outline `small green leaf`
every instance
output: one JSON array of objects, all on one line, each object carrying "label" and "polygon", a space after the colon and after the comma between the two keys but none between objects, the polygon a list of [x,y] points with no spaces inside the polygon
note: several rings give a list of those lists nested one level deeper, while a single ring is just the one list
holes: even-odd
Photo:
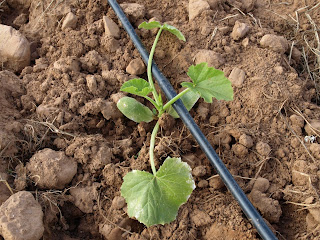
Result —
[{"label": "small green leaf", "polygon": [[195,188],[195,184],[191,174],[191,169],[187,163],[182,162],[180,158],[172,158],[168,157],[158,171],[155,176],[150,173],[143,171],[134,170],[130,172],[124,177],[124,181],[121,187],[121,194],[126,200],[128,208],[128,213],[129,217],[134,217],[139,221],[147,226],[169,223],[176,218],[179,207],[188,200],[190,195]]},{"label": "small green leaf", "polygon": [[173,34],[180,40],[186,41],[186,40],[183,34],[176,28],[175,27],[165,23],[163,26],[163,29],[168,31]]},{"label": "small green leaf", "polygon": [[156,21],[151,21],[153,22],[142,22],[138,27],[139,29],[142,28],[150,30],[151,29],[156,28],[160,28],[162,26],[160,22]]},{"label": "small green leaf", "polygon": [[144,97],[148,95],[152,90],[149,83],[145,80],[140,78],[135,78],[137,79],[132,79],[126,82],[122,85],[120,90],[126,92],[140,96]]},{"label": "small green leaf", "polygon": [[152,111],[147,107],[139,102],[135,99],[130,97],[123,97],[117,102],[117,106],[120,111],[129,119],[138,123],[143,122],[151,122],[153,119],[154,115]]},{"label": "small green leaf", "polygon": [[191,90],[200,94],[200,95],[206,102],[211,103],[212,101],[212,96],[219,100],[233,100],[233,91],[230,80],[225,77],[223,72],[212,67],[208,67],[207,63],[200,63],[195,66],[191,66],[188,71],[188,75],[191,79],[193,83],[185,82],[184,81],[181,85],[184,87],[190,88]]},{"label": "small green leaf", "polygon": [[[184,105],[187,109],[189,111],[195,104],[198,100],[200,96],[197,92],[190,91],[188,92],[180,98],[182,101]],[[167,110],[167,111],[171,116],[175,118],[179,118],[179,116],[172,106],[170,106]]]}]

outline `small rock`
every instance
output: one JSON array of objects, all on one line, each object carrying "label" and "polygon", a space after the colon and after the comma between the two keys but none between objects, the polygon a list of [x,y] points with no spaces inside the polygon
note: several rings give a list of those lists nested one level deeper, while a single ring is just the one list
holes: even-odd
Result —
[{"label": "small rock", "polygon": [[[320,133],[320,121],[315,119],[309,121],[309,122],[310,123],[305,125],[305,130],[309,136],[313,135],[317,135],[315,134],[317,133]],[[315,132],[316,130],[316,133]]]},{"label": "small rock", "polygon": [[117,39],[120,37],[120,30],[118,26],[113,20],[106,16],[103,16],[103,20],[105,29],[105,32],[107,36],[111,36]]},{"label": "small rock", "polygon": [[30,64],[31,51],[30,50],[30,44],[28,40],[21,33],[10,26],[0,24],[0,55],[1,61],[6,67],[11,69],[17,72],[21,70]]},{"label": "small rock", "polygon": [[87,213],[92,213],[93,211],[94,202],[97,201],[98,195],[97,186],[95,185],[91,185],[93,186],[80,187],[72,188],[70,189],[70,193],[74,198],[74,203],[82,212]]},{"label": "small rock", "polygon": [[236,68],[233,69],[229,76],[229,78],[232,84],[233,85],[237,87],[239,87],[244,83],[245,79],[245,71],[243,71],[243,70],[236,67]]},{"label": "small rock", "polygon": [[143,5],[135,3],[122,3],[120,5],[124,12],[135,21],[139,19],[140,19],[144,18],[145,14],[145,7]]},{"label": "small rock", "polygon": [[244,145],[238,144],[233,144],[232,146],[232,150],[235,154],[236,156],[240,157],[244,157],[248,154],[248,150]]},{"label": "small rock", "polygon": [[209,215],[205,212],[198,209],[196,209],[190,214],[191,222],[194,223],[195,226],[198,227],[204,226],[210,223],[211,221],[211,219]]},{"label": "small rock", "polygon": [[292,56],[291,54],[292,59],[293,59],[298,63],[299,63],[301,58],[302,54],[300,50],[297,49],[299,48],[293,47],[292,52]]},{"label": "small rock", "polygon": [[204,177],[202,176],[206,175],[207,171],[205,166],[201,165],[196,167],[192,170],[193,175],[196,177]]},{"label": "small rock", "polygon": [[30,161],[26,165],[27,169],[31,174],[31,178],[35,181],[38,187],[48,189],[63,189],[66,185],[70,183],[74,176],[77,172],[77,164],[75,160],[71,158],[67,157],[63,151],[55,151],[46,147],[45,149],[39,151],[31,157]]},{"label": "small rock", "polygon": [[235,40],[239,40],[239,39],[244,37],[248,32],[250,29],[248,25],[244,23],[242,23],[238,21],[236,21],[235,26],[234,24],[233,30],[230,36]]},{"label": "small rock", "polygon": [[115,209],[123,209],[121,208],[125,207],[126,203],[124,198],[121,196],[118,196],[114,197],[114,198],[112,202],[112,207]]},{"label": "small rock", "polygon": [[259,179],[258,177],[254,183],[252,190],[252,191],[256,190],[261,192],[263,193],[267,191],[270,186],[270,184],[269,180],[265,178],[259,177]]},{"label": "small rock", "polygon": [[208,185],[209,184],[208,181],[204,180],[200,180],[197,185],[199,188],[206,188]]},{"label": "small rock", "polygon": [[67,28],[75,29],[74,28],[76,27],[77,21],[78,19],[76,15],[71,12],[69,12],[66,16],[64,20],[61,29],[62,27],[62,31],[63,30]]},{"label": "small rock", "polygon": [[191,21],[201,14],[203,11],[211,9],[209,3],[203,0],[189,0],[189,21]]},{"label": "small rock", "polygon": [[249,37],[248,39],[247,37],[243,39],[241,43],[243,47],[245,47],[246,48],[249,44]]},{"label": "small rock", "polygon": [[219,68],[221,65],[225,63],[225,59],[223,58],[221,54],[211,50],[201,50],[195,55],[194,60],[195,58],[195,64],[198,64],[203,62],[207,62],[209,67]]},{"label": "small rock", "polygon": [[139,58],[135,59],[133,59],[129,64],[126,69],[126,72],[132,75],[139,75],[143,74],[146,70],[146,68],[144,62]]},{"label": "small rock", "polygon": [[268,35],[264,35],[260,41],[260,45],[263,47],[271,49],[273,51],[284,54],[288,49],[289,47],[288,41],[282,36],[279,36],[271,34],[266,34]]},{"label": "small rock", "polygon": [[266,143],[260,141],[260,142],[257,143],[256,148],[257,152],[261,155],[264,156],[268,156],[270,154],[271,150],[270,146]]},{"label": "small rock", "polygon": [[0,207],[0,234],[4,239],[9,240],[39,240],[43,235],[44,230],[43,219],[43,213],[40,204],[36,201],[31,193],[26,191],[21,191],[16,193],[6,200]]},{"label": "small rock", "polygon": [[97,81],[94,75],[88,75],[86,76],[87,86],[88,88],[91,93],[96,93],[96,92],[98,88]]},{"label": "small rock", "polygon": [[252,137],[245,134],[242,134],[239,139],[239,143],[248,148],[251,148],[254,144]]},{"label": "small rock", "polygon": [[80,67],[79,62],[75,57],[67,57],[65,58],[61,58],[55,62],[54,63],[53,67],[60,70],[65,73],[68,72],[78,72],[80,71]]},{"label": "small rock", "polygon": [[316,143],[312,143],[309,148],[310,148],[310,150],[312,154],[315,158],[320,159],[320,144]]},{"label": "small rock", "polygon": [[209,181],[209,186],[213,188],[214,190],[218,190],[224,188],[225,185],[224,184],[222,180],[219,176],[214,176],[216,177],[212,177]]}]

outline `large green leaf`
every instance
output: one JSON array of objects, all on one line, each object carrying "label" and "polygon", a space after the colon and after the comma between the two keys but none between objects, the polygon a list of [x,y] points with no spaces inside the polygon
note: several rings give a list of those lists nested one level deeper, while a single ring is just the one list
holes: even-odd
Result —
[{"label": "large green leaf", "polygon": [[156,21],[151,21],[153,22],[142,22],[138,27],[139,29],[142,28],[150,30],[151,29],[156,28],[160,28],[162,26],[160,22]]},{"label": "large green leaf", "polygon": [[233,91],[230,80],[225,77],[223,72],[212,67],[208,67],[206,62],[195,65],[197,66],[192,65],[189,69],[187,74],[191,79],[193,83],[187,82],[183,82],[181,85],[184,87],[190,88],[191,90],[200,94],[200,95],[206,102],[211,103],[213,97],[219,100],[233,100]]},{"label": "large green leaf", "polygon": [[168,31],[173,34],[180,40],[186,41],[186,40],[183,34],[176,28],[175,27],[165,23],[163,26],[163,29]]},{"label": "large green leaf", "polygon": [[126,92],[140,96],[144,97],[148,95],[152,90],[149,83],[145,80],[141,78],[135,78],[137,79],[132,79],[126,82],[122,85],[120,90]]},{"label": "large green leaf", "polygon": [[153,120],[154,116],[153,112],[147,107],[139,102],[135,99],[130,97],[123,97],[117,102],[117,106],[120,111],[129,119],[138,123],[143,122],[149,122]]},{"label": "large green leaf", "polygon": [[182,162],[180,158],[172,158],[168,157],[158,171],[155,176],[150,173],[143,171],[134,170],[130,172],[124,177],[124,181],[121,187],[121,194],[126,200],[128,208],[128,214],[130,217],[134,217],[139,221],[147,226],[169,223],[176,218],[179,207],[188,200],[189,197],[195,187],[195,184],[191,174],[191,169],[187,163]]},{"label": "large green leaf", "polygon": [[[184,105],[187,109],[189,111],[195,104],[198,100],[200,96],[197,92],[190,91],[188,92],[180,98],[182,101]],[[171,116],[175,118],[179,118],[179,116],[172,106],[170,106],[167,110],[167,111]]]}]

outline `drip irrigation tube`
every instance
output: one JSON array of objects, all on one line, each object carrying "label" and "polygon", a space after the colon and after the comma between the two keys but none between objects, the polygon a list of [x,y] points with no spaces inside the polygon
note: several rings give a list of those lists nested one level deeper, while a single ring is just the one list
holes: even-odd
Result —
[{"label": "drip irrigation tube", "polygon": [[[248,199],[226,167],[193,119],[183,104],[181,100],[179,100],[172,105],[184,123],[198,143],[201,148],[206,155],[212,165],[220,176],[224,183],[237,201],[245,214],[263,239],[268,240],[278,239],[276,237],[265,222],[261,216]],[[123,26],[129,35],[135,46],[137,48],[146,64],[148,63],[149,54],[144,47],[131,24],[119,5],[116,0],[107,0],[120,20]],[[154,62],[152,65],[152,72],[159,85],[169,101],[170,100],[177,95],[170,83],[161,72]]]}]

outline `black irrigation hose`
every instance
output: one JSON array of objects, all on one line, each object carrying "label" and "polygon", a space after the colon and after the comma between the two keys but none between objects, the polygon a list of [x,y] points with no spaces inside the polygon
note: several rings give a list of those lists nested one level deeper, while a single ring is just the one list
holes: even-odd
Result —
[{"label": "black irrigation hose", "polygon": [[[277,239],[256,209],[255,209],[226,167],[193,119],[183,104],[181,100],[179,100],[172,105],[182,120],[198,143],[201,148],[208,158],[211,164],[216,170],[225,184],[239,204],[245,214],[263,239],[268,240]],[[136,47],[140,53],[146,65],[148,61],[149,54],[141,42],[134,29],[119,5],[116,0],[107,0],[113,9]],[[155,63],[152,64],[152,72],[162,90],[165,94],[168,100],[169,100],[176,96],[176,93],[170,83],[161,72]]]}]

